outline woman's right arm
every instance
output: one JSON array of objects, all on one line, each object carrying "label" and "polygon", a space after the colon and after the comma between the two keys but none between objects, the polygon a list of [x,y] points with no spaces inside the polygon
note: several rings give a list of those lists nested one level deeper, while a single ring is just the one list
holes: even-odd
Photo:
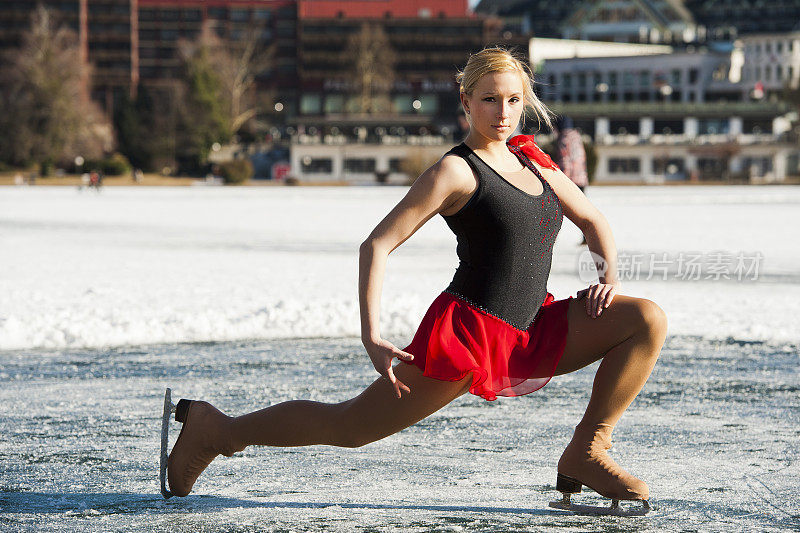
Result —
[{"label": "woman's right arm", "polygon": [[393,384],[399,398],[401,388],[409,392],[408,388],[396,379],[391,369],[391,357],[398,357],[409,361],[414,358],[381,338],[379,323],[380,300],[385,268],[389,254],[403,243],[431,218],[456,202],[476,186],[470,169],[461,157],[444,157],[420,175],[403,198],[374,229],[360,246],[359,261],[359,298],[361,322],[361,337],[376,370]]}]

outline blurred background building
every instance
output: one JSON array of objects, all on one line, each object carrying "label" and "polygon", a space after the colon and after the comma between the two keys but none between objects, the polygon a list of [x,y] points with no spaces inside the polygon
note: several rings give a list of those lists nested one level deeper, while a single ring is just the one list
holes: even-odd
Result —
[{"label": "blurred background building", "polygon": [[[256,178],[278,178],[288,174],[307,181],[403,182],[426,167],[464,134],[466,125],[460,107],[454,75],[471,53],[493,43],[510,47],[527,56],[536,74],[538,95],[557,113],[570,116],[597,152],[596,181],[651,181],[701,179],[779,179],[798,174],[797,113],[785,95],[800,85],[800,0],[567,0],[555,3],[542,0],[481,0],[472,10],[466,0],[384,0],[380,2],[311,0],[0,0],[0,50],[16,47],[37,3],[46,6],[78,34],[83,56],[95,68],[86,90],[111,116],[120,101],[134,97],[142,87],[168,87],[180,74],[179,42],[197,38],[206,26],[227,43],[246,45],[253,38],[270,51],[269,62],[257,73],[254,88],[259,106],[248,138],[217,149],[211,158],[250,157],[256,166]],[[539,131],[541,144],[547,144],[549,131]],[[525,133],[535,132],[536,121],[529,120]]]}]

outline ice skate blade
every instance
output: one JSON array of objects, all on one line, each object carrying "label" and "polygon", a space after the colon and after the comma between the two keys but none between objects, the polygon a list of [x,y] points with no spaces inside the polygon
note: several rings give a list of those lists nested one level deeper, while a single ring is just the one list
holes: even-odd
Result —
[{"label": "ice skate blade", "polygon": [[633,500],[641,502],[641,506],[632,508],[624,508],[619,505],[619,500],[613,499],[611,505],[607,507],[576,504],[570,502],[570,493],[564,493],[561,500],[549,502],[549,506],[556,509],[568,511],[576,514],[587,515],[637,516],[643,516],[647,514],[652,510],[648,500]]},{"label": "ice skate blade", "polygon": [[169,421],[171,414],[175,412],[176,407],[171,400],[171,388],[166,388],[164,400],[161,429],[161,443],[160,466],[160,488],[162,496],[167,500],[174,495],[167,489],[166,479],[168,454],[168,443]]}]

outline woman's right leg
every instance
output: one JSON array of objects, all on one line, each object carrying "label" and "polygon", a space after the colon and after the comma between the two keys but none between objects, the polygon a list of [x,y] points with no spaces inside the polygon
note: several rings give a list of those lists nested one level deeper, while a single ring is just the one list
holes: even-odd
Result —
[{"label": "woman's right leg", "polygon": [[349,447],[358,447],[393,434],[427,417],[467,391],[472,381],[472,375],[468,374],[459,381],[445,381],[423,376],[421,370],[416,366],[400,362],[393,367],[394,375],[411,389],[410,393],[403,392],[398,399],[390,382],[380,376],[359,395],[347,401],[331,404],[306,400],[287,401],[238,417],[228,417],[206,402],[191,402],[180,434],[168,459],[168,474],[170,489],[174,495],[183,496],[188,495],[195,481],[218,454],[231,455],[249,445],[298,446],[321,444]]},{"label": "woman's right leg", "polygon": [[467,391],[472,381],[471,373],[458,381],[445,381],[423,376],[421,370],[416,366],[398,362],[393,369],[396,377],[411,389],[411,393],[404,393],[398,399],[390,382],[380,377],[354,398],[338,403],[327,403],[305,400],[286,401],[233,419],[230,429],[232,444],[237,450],[249,445],[298,446],[321,444],[345,447],[359,447],[395,433],[427,417]]}]

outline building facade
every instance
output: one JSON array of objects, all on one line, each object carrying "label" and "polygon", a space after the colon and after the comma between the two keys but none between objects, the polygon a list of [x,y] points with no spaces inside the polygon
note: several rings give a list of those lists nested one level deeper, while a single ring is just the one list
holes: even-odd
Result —
[{"label": "building facade", "polygon": [[92,97],[111,115],[116,100],[124,94],[134,97],[140,84],[167,85],[179,75],[178,43],[182,39],[196,39],[204,23],[211,23],[218,36],[230,43],[240,42],[252,31],[256,31],[266,46],[274,45],[274,56],[269,70],[262,72],[258,77],[259,88],[292,91],[296,83],[296,46],[297,6],[295,0],[39,0],[22,2],[0,1],[0,50],[20,46],[22,33],[30,26],[30,18],[39,3],[53,13],[55,24],[65,24],[77,34],[84,59],[94,65],[90,91]]},{"label": "building facade", "polygon": [[6,50],[20,46],[23,32],[29,29],[32,16],[38,4],[49,10],[53,17],[54,26],[65,25],[77,34],[82,57],[93,64],[93,73],[88,90],[93,99],[108,109],[116,97],[123,93],[135,94],[135,88],[139,82],[138,69],[137,26],[136,21],[138,13],[137,0],[41,0],[26,2],[0,1],[0,49]]},{"label": "building facade", "polygon": [[[408,178],[399,164],[405,158],[437,159],[465,130],[455,75],[466,63],[470,55],[488,44],[519,45],[520,57],[526,56],[527,38],[513,41],[496,18],[476,15],[469,10],[466,0],[388,0],[384,2],[300,0],[298,4],[298,89],[295,95],[288,95],[283,108],[287,115],[288,133],[292,140],[292,175],[304,181],[337,180],[355,182],[376,182],[376,175],[389,182],[405,182]],[[348,44],[366,25],[380,30],[393,57],[392,78],[385,95],[388,104],[381,112],[364,113],[358,109],[359,91],[351,82],[356,75],[351,66],[357,59],[348,54]]]},{"label": "building facade", "polygon": [[797,90],[800,85],[800,30],[795,32],[772,34],[754,34],[741,37],[740,41],[744,57],[744,66],[742,76],[746,96],[753,96],[752,91],[757,89],[756,85],[760,84],[759,89],[762,93],[761,98],[771,93],[780,91],[785,87]]},{"label": "building facade", "polygon": [[[600,182],[659,182],[667,180],[781,180],[800,173],[798,162],[800,150],[790,131],[792,112],[788,105],[774,99],[754,96],[747,88],[752,85],[742,73],[765,64],[760,56],[747,56],[738,44],[729,54],[706,49],[693,53],[686,51],[615,56],[540,59],[543,99],[556,113],[570,116],[583,133],[592,139],[598,155],[596,180]],[[795,57],[788,51],[784,60]],[[793,41],[785,36],[779,42]],[[782,71],[789,72],[783,62]]]},{"label": "building facade", "polygon": [[567,38],[646,43],[663,43],[677,45],[693,43],[730,42],[743,35],[787,33],[800,30],[800,0],[565,0],[561,2],[551,2],[547,0],[481,0],[476,7],[477,13],[500,17],[508,30],[528,36],[543,38]]}]

